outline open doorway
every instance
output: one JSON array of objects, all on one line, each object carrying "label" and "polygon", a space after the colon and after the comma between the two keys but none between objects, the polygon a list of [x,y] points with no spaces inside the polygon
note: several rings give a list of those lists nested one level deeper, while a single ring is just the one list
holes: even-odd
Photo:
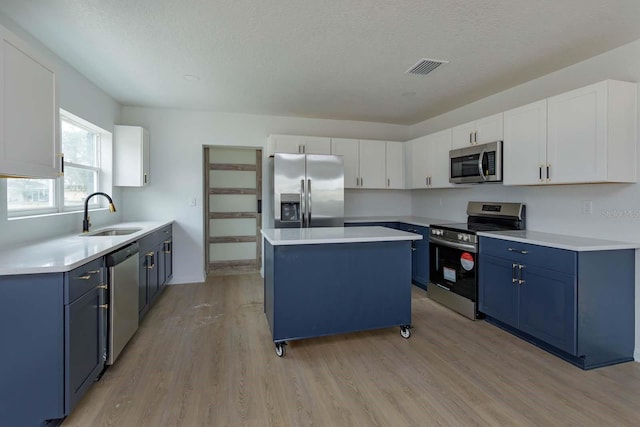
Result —
[{"label": "open doorway", "polygon": [[207,275],[259,272],[262,260],[260,231],[262,218],[261,212],[262,198],[262,150],[224,146],[210,146],[203,149],[204,170],[205,250],[205,261]]}]

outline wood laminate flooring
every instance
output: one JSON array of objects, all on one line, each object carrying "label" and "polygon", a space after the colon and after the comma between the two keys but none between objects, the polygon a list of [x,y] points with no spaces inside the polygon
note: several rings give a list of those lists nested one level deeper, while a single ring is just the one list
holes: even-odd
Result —
[{"label": "wood laminate flooring", "polygon": [[139,330],[117,361],[90,390],[63,426],[319,426],[640,426],[640,363],[632,362],[585,372],[483,321],[472,322],[427,299],[423,290],[413,288],[412,338],[404,340],[394,328],[290,342],[285,358],[277,358],[262,305],[263,287],[259,274],[212,277],[204,284],[169,286],[143,321]]}]

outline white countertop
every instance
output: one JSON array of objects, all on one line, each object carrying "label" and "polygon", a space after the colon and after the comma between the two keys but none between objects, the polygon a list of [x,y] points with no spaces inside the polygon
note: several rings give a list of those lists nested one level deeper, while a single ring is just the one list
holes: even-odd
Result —
[{"label": "white countertop", "polygon": [[636,243],[622,242],[575,236],[562,235],[528,230],[518,230],[514,231],[505,231],[477,232],[479,236],[498,238],[504,240],[533,244],[574,251],[600,251],[611,250],[634,249],[640,248],[640,244]]},{"label": "white countertop", "polygon": [[373,242],[390,241],[422,240],[422,236],[418,234],[406,232],[378,226],[367,226],[365,227],[331,227],[297,228],[263,229],[261,232],[265,239],[274,246],[281,245],[294,245],[344,243]]},{"label": "white countertop", "polygon": [[118,228],[141,228],[141,231],[126,235],[116,236],[83,236],[75,234],[18,247],[0,250],[0,275],[33,274],[66,272],[114,251],[136,240],[173,222],[174,221],[142,221],[114,224],[91,230],[93,232],[103,229]]},{"label": "white countertop", "polygon": [[400,222],[420,226],[429,227],[433,224],[443,224],[461,222],[465,221],[457,221],[438,219],[425,217],[403,216],[369,216],[367,217],[348,217],[344,219],[345,223],[379,222]]}]

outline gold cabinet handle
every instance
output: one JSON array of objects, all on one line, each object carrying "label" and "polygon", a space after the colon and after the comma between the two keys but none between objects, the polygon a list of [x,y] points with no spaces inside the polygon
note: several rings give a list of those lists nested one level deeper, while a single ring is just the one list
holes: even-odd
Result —
[{"label": "gold cabinet handle", "polygon": [[155,252],[153,251],[146,253],[145,256],[151,257],[151,265],[146,266],[146,269],[153,269],[155,266],[155,262],[154,260],[155,256]]},{"label": "gold cabinet handle", "polygon": [[102,309],[106,309],[104,310],[108,309],[108,304],[100,304],[98,307]]},{"label": "gold cabinet handle", "polygon": [[101,285],[97,286],[97,289],[102,289],[107,290],[108,288],[108,286],[106,285]]}]

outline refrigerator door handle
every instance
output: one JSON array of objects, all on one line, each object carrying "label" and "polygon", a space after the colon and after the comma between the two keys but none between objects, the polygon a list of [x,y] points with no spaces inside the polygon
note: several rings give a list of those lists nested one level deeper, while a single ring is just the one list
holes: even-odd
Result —
[{"label": "refrigerator door handle", "polygon": [[308,199],[307,210],[307,227],[311,227],[312,202],[311,180],[312,179],[307,179],[307,195]]},{"label": "refrigerator door handle", "polygon": [[300,188],[301,193],[300,202],[301,202],[300,223],[300,228],[306,228],[305,224],[306,202],[305,181],[306,180],[302,179],[301,180],[301,190]]}]

